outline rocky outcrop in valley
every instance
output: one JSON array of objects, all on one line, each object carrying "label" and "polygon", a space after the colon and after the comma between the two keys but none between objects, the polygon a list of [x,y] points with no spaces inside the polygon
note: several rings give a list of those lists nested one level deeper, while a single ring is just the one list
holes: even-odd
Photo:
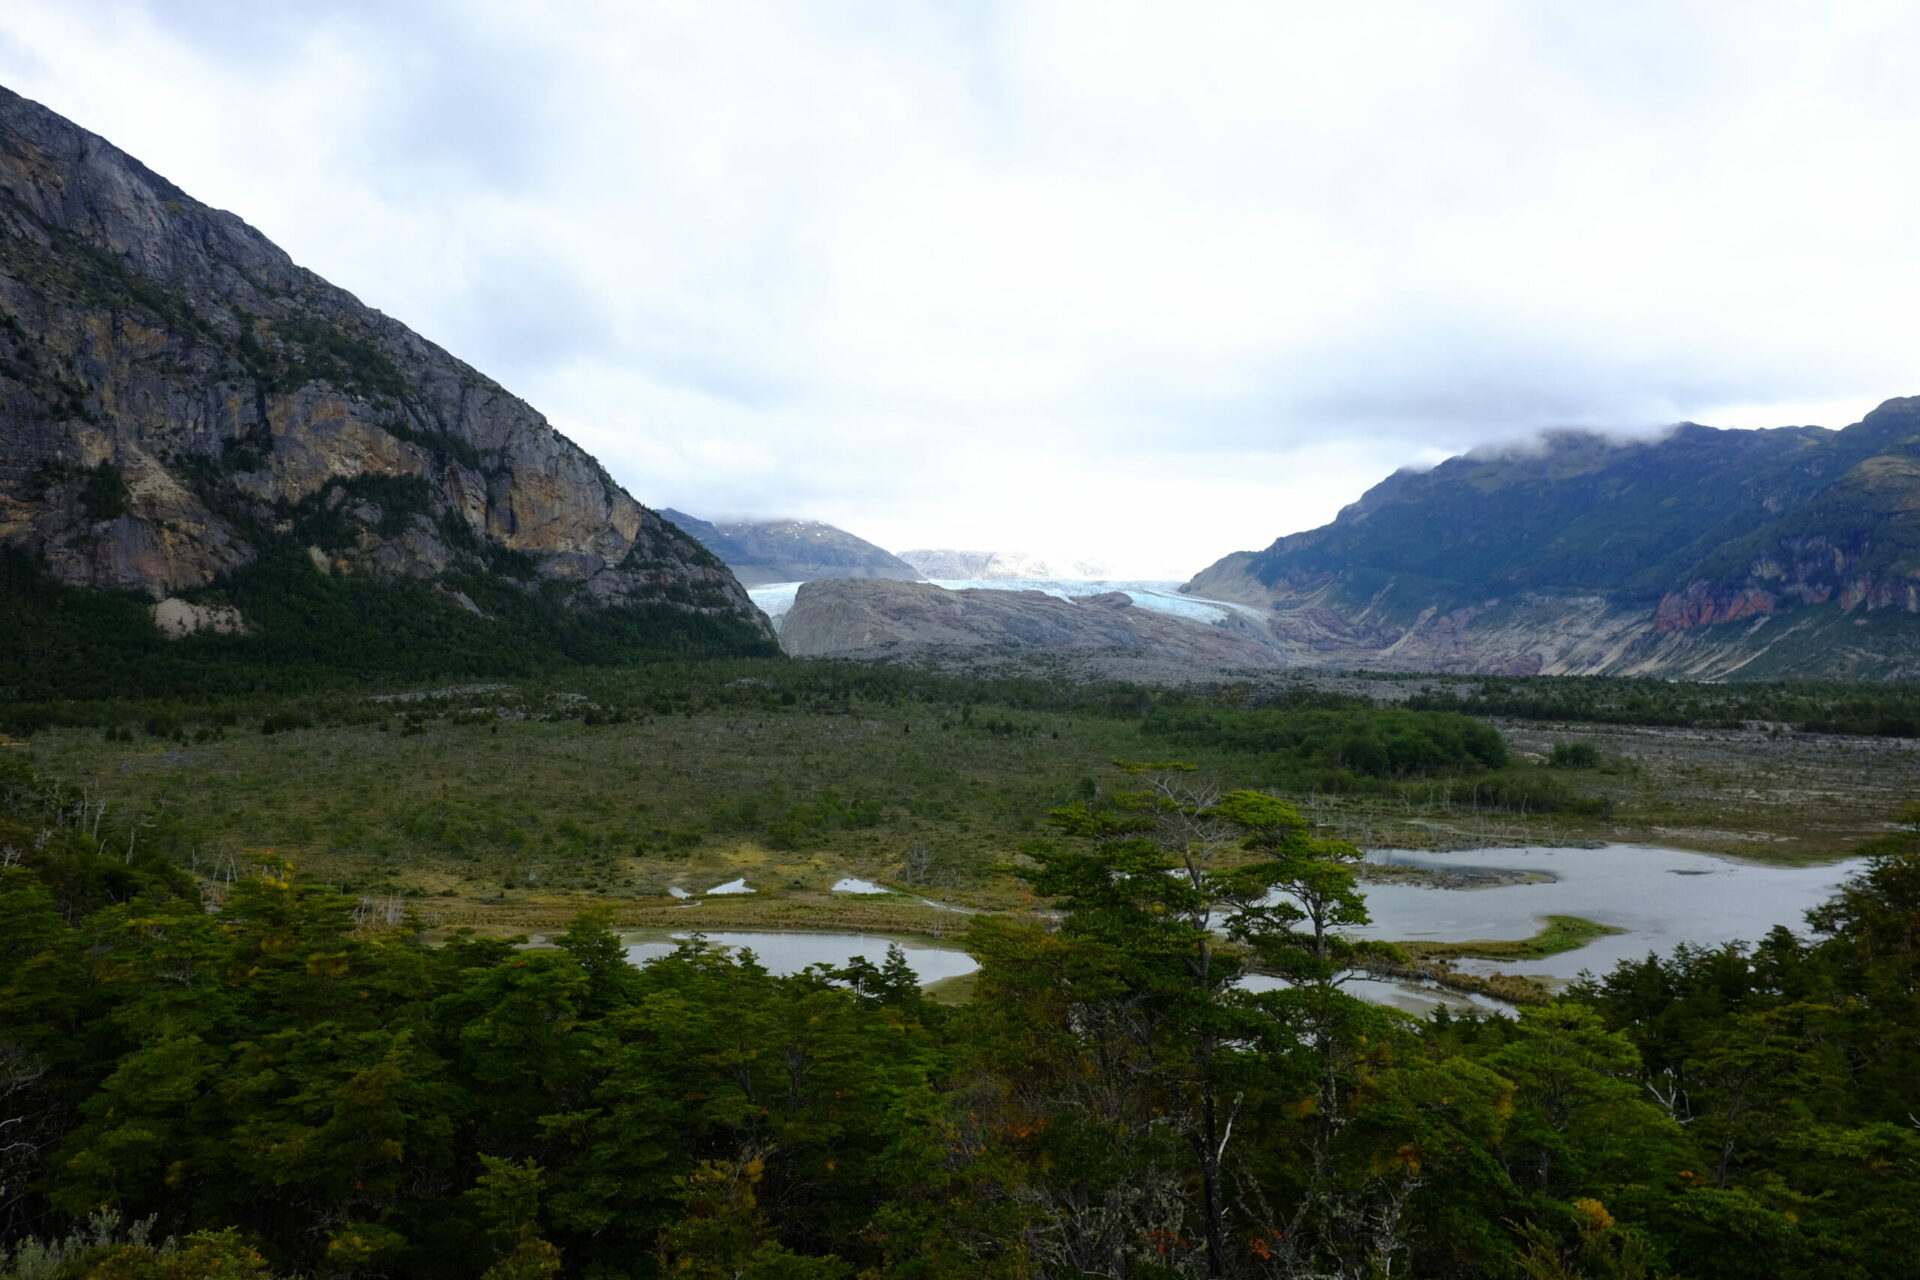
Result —
[{"label": "rocky outcrop in valley", "polygon": [[1138,608],[1124,592],[1110,592],[1069,602],[1040,592],[987,589],[948,590],[926,583],[873,580],[820,580],[802,586],[781,624],[782,647],[795,656],[885,656],[939,649],[1003,649],[1019,651],[1122,651],[1221,667],[1272,667],[1281,657],[1255,627],[1232,618],[1221,624],[1200,623]]}]

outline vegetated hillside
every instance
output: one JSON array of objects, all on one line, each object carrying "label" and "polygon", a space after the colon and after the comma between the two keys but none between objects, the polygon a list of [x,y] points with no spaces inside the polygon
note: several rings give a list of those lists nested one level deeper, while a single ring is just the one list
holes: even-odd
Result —
[{"label": "vegetated hillside", "polygon": [[936,580],[1071,579],[1098,580],[1112,577],[1112,572],[1106,565],[1074,558],[1019,551],[985,551],[942,549],[916,549],[899,552],[899,556],[927,578]]},{"label": "vegetated hillside", "polygon": [[1469,453],[1424,472],[1402,470],[1376,486],[1326,526],[1279,539],[1265,550],[1230,555],[1193,578],[1188,591],[1272,608],[1271,630],[1297,661],[1327,665],[1511,673],[1654,673],[1710,677],[1799,675],[1920,676],[1920,399],[1895,399],[1847,429],[1719,430],[1687,423],[1657,441],[1623,441],[1575,430],[1549,433],[1530,447]]},{"label": "vegetated hillside", "polygon": [[922,576],[917,569],[878,546],[827,523],[807,520],[747,520],[713,523],[669,508],[660,513],[719,557],[748,586],[829,578],[876,578],[915,581]]},{"label": "vegetated hillside", "polygon": [[[326,667],[414,674],[426,671],[516,669],[554,659],[627,660],[651,651],[764,651],[770,631],[722,564],[622,490],[595,460],[490,379],[298,265],[237,216],[205,206],[121,151],[38,105],[0,88],[0,504],[4,605],[12,675],[41,685],[102,652],[140,651],[162,666],[209,653],[268,671],[297,652]],[[203,633],[177,653],[163,644],[155,616],[174,634]]]}]

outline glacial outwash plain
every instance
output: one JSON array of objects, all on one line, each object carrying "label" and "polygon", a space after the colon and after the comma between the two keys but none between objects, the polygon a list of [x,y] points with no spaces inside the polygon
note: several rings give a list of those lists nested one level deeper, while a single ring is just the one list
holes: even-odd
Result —
[{"label": "glacial outwash plain", "polygon": [[1325,523],[1170,580],[1126,579],[1057,553],[885,547],[818,519],[657,510],[490,376],[299,265],[259,232],[38,103],[0,88],[0,1279],[849,1280],[1382,1280],[1889,1280],[1920,1268],[1920,398],[1891,398],[1852,426],[1723,431],[1690,423],[1638,440],[1563,429],[1390,475]]}]

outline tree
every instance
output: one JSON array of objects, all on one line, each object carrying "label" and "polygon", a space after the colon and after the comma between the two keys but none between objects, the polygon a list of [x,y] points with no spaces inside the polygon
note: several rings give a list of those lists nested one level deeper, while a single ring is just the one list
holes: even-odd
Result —
[{"label": "tree", "polygon": [[544,1184],[542,1168],[531,1160],[517,1161],[482,1154],[482,1171],[468,1195],[487,1224],[489,1243],[497,1258],[480,1280],[546,1280],[561,1273],[560,1252],[539,1234],[539,1203]]},{"label": "tree", "polygon": [[[1250,1090],[1290,1076],[1312,1078],[1326,1116],[1337,1106],[1337,1045],[1369,1017],[1362,1003],[1339,991],[1340,979],[1359,949],[1337,932],[1367,919],[1353,877],[1351,847],[1313,840],[1295,807],[1255,791],[1220,792],[1195,780],[1189,765],[1121,764],[1141,785],[1099,811],[1080,803],[1055,812],[1055,825],[1081,842],[1068,848],[1038,842],[1026,850],[1035,863],[1027,879],[1062,910],[1061,934],[1106,961],[1110,978],[1096,1019],[1151,1067],[1139,1084],[1150,1098],[1158,1096],[1181,1122],[1197,1184],[1192,1206],[1208,1276],[1227,1276],[1233,1259],[1228,1159]],[[1251,960],[1278,978],[1279,987],[1257,995],[1242,988]]]},{"label": "tree", "polygon": [[1848,1048],[1854,1061],[1855,1095],[1864,1115],[1897,1123],[1911,1115],[1920,1096],[1920,801],[1902,808],[1899,833],[1864,846],[1870,857],[1864,870],[1843,885],[1832,899],[1807,913],[1808,924],[1827,938],[1819,945],[1819,958],[1841,993],[1858,1001],[1861,1009]]}]

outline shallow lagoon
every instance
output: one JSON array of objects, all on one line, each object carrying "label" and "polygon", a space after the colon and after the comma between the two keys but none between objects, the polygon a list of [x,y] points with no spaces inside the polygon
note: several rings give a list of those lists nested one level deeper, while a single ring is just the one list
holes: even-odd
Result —
[{"label": "shallow lagoon", "polygon": [[1650,951],[1665,953],[1682,941],[1710,947],[1738,939],[1755,941],[1778,923],[1804,933],[1804,912],[1828,898],[1859,866],[1855,861],[1804,867],[1782,867],[1719,856],[1636,845],[1610,845],[1595,849],[1522,847],[1439,854],[1384,850],[1368,853],[1369,862],[1437,869],[1488,868],[1551,876],[1551,881],[1468,889],[1445,889],[1404,882],[1364,886],[1373,924],[1352,934],[1387,940],[1517,940],[1537,934],[1550,914],[1579,916],[1625,930],[1568,952],[1538,960],[1460,961],[1457,967],[1468,972],[1504,972],[1570,980],[1584,970],[1604,973],[1624,959],[1640,959]]}]

